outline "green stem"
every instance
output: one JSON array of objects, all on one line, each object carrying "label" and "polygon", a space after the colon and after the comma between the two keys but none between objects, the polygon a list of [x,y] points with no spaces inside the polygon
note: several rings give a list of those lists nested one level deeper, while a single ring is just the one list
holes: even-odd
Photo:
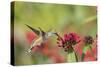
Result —
[{"label": "green stem", "polygon": [[82,56],[81,57],[81,61],[84,61],[84,59],[86,52],[89,48],[89,46],[90,45],[86,44],[85,45],[83,48]]},{"label": "green stem", "polygon": [[82,61],[84,61],[85,53],[82,53],[81,60]]},{"label": "green stem", "polygon": [[92,51],[92,48],[90,44],[89,47],[92,55],[95,59],[96,60],[97,59]]},{"label": "green stem", "polygon": [[72,52],[68,52],[67,57],[67,62],[78,62],[78,58],[76,53],[73,48],[72,46],[72,50],[74,50]]},{"label": "green stem", "polygon": [[78,61],[78,59],[77,54],[74,49],[72,46],[72,48],[75,55],[76,61],[77,63]]},{"label": "green stem", "polygon": [[85,53],[86,55],[87,50],[90,50],[93,57],[95,57],[96,60],[96,58],[93,53],[92,50],[91,44],[85,44],[87,45],[83,47],[83,53],[82,51],[81,61],[84,61]]},{"label": "green stem", "polygon": [[78,62],[78,58],[76,52],[74,50],[76,61],[77,62]]}]

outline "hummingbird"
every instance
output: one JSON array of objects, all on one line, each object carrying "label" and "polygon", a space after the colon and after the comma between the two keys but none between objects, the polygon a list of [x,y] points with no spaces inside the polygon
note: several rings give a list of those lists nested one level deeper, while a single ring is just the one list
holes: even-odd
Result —
[{"label": "hummingbird", "polygon": [[56,32],[51,32],[51,28],[48,32],[44,32],[40,27],[38,28],[39,30],[36,29],[31,27],[32,26],[27,25],[26,26],[32,30],[38,37],[35,41],[34,39],[28,51],[30,53],[35,46],[42,46],[43,47],[45,42],[52,36],[55,36],[56,34]]}]

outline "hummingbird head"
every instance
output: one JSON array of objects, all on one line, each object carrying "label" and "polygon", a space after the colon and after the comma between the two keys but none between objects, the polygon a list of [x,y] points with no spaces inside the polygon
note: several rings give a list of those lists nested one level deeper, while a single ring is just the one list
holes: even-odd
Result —
[{"label": "hummingbird head", "polygon": [[47,35],[47,37],[56,36],[56,32],[48,32]]}]

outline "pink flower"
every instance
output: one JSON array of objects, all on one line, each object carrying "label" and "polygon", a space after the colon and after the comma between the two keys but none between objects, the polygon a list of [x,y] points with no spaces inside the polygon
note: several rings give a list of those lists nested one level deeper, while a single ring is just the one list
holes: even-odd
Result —
[{"label": "pink flower", "polygon": [[92,36],[85,36],[84,39],[84,43],[87,44],[92,44],[94,40],[93,40]]},{"label": "pink flower", "polygon": [[73,51],[73,50],[72,46],[80,42],[81,40],[79,36],[75,33],[68,33],[70,34],[65,34],[63,38],[58,35],[58,40],[57,38],[58,42],[56,43],[60,44],[57,46],[62,47],[63,47],[65,51]]},{"label": "pink flower", "polygon": [[68,35],[66,34],[64,35],[64,39],[65,43],[69,45],[70,43],[70,45],[74,45],[80,42],[80,41],[79,37],[80,38],[76,33],[69,33]]}]

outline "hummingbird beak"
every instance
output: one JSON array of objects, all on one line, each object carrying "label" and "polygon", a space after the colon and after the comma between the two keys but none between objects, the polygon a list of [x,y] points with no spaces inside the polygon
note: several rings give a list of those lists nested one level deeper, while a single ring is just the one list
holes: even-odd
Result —
[{"label": "hummingbird beak", "polygon": [[56,32],[52,34],[56,35],[55,36],[59,37],[58,33]]},{"label": "hummingbird beak", "polygon": [[56,36],[57,36],[57,33],[55,32],[51,33]]},{"label": "hummingbird beak", "polygon": [[58,33],[54,32],[51,34],[58,35],[56,34]]}]

